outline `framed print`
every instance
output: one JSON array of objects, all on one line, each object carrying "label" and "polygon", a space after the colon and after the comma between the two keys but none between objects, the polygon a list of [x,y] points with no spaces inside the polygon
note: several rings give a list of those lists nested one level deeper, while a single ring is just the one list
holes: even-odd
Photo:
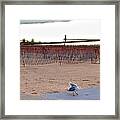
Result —
[{"label": "framed print", "polygon": [[16,2],[10,1],[2,2],[1,22],[2,20],[1,29],[1,101],[1,118],[6,119],[56,119],[61,118],[76,119],[101,119],[119,119],[119,99],[118,95],[119,83],[118,71],[119,43],[119,1],[83,1],[17,1]]}]

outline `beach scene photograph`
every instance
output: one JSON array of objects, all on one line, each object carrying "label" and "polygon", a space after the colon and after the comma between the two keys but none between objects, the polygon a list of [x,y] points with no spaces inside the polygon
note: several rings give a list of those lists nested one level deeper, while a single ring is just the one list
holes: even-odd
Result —
[{"label": "beach scene photograph", "polygon": [[100,19],[76,19],[34,19],[33,20],[29,19],[21,19],[19,24],[20,48],[20,100],[100,100]]}]

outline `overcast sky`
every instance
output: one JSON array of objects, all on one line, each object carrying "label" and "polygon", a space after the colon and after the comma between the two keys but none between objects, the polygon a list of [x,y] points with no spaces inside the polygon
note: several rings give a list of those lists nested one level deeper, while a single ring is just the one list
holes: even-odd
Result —
[{"label": "overcast sky", "polygon": [[24,39],[31,40],[33,37],[35,40],[36,41],[40,41],[45,42],[50,41],[48,42],[57,41],[63,41],[64,37],[65,33],[66,34],[68,39],[87,39],[92,39],[90,38],[96,39],[100,39],[100,21],[98,20],[83,20],[75,19],[77,20],[71,19],[67,20],[63,19],[65,20],[21,20],[20,23],[20,39],[26,38]]}]

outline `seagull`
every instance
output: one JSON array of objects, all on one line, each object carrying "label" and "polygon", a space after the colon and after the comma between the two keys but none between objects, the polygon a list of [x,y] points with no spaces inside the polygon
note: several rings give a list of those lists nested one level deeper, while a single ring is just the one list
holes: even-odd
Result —
[{"label": "seagull", "polygon": [[[73,96],[75,96],[75,94],[78,95],[77,91],[80,88],[75,84],[74,83],[69,83],[69,88],[68,88],[68,91],[72,91],[73,92]],[[74,94],[74,93],[76,93]]]}]

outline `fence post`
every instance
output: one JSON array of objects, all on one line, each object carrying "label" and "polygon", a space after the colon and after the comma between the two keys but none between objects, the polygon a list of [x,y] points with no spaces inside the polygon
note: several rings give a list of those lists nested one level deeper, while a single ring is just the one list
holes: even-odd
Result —
[{"label": "fence post", "polygon": [[65,40],[64,45],[65,47],[66,39],[67,39],[66,36],[66,34],[64,40]]}]

